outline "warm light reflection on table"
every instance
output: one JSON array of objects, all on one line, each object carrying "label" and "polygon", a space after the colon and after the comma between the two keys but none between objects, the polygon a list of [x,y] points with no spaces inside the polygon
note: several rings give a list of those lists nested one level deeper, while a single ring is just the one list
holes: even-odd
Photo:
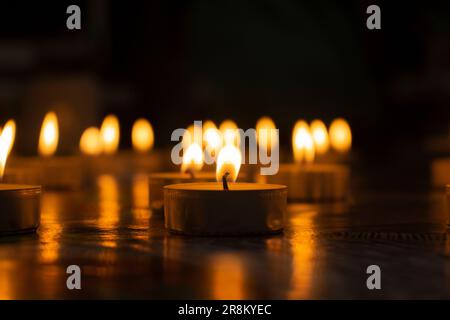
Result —
[{"label": "warm light reflection on table", "polygon": [[211,286],[211,299],[228,300],[242,299],[247,297],[245,290],[245,280],[247,276],[245,272],[245,268],[244,261],[239,257],[233,254],[224,253],[220,254],[216,254],[211,257],[208,262],[208,266],[211,274],[210,282]]},{"label": "warm light reflection on table", "polygon": [[105,239],[102,241],[102,245],[110,247],[116,247],[117,243],[116,229],[117,229],[120,219],[120,195],[119,186],[116,178],[112,175],[100,175],[97,180],[97,184],[99,192],[99,212],[98,225],[99,229],[104,230],[106,229]]},{"label": "warm light reflection on table", "polygon": [[[58,258],[59,249],[60,245],[59,241],[63,228],[60,218],[61,214],[63,214],[64,207],[58,194],[53,192],[43,192],[41,200],[41,217],[43,224],[40,230],[46,232],[40,232],[40,239],[42,247],[40,258],[43,263],[54,263]],[[47,222],[52,227],[47,229]]]},{"label": "warm light reflection on table", "polygon": [[[375,297],[450,297],[447,287],[443,284],[450,282],[450,247],[445,232],[443,204],[441,197],[426,195],[372,194],[358,197],[357,202],[312,205],[290,204],[286,230],[282,235],[267,237],[184,237],[165,233],[163,217],[145,208],[148,195],[143,176],[132,177],[128,180],[104,174],[90,190],[45,193],[42,200],[42,221],[38,234],[0,238],[0,298],[129,298],[248,299],[373,298],[373,294],[355,280],[355,273],[364,278],[364,268],[378,258],[396,283],[395,287],[387,287]],[[71,264],[80,264],[84,275],[82,292],[68,291],[65,286],[66,267]]]},{"label": "warm light reflection on table", "polygon": [[[315,237],[306,237],[302,239],[291,239],[290,244],[292,252],[292,266],[291,289],[289,290],[287,298],[292,299],[306,299],[311,296],[312,284],[315,272],[314,256],[316,248],[315,247]],[[295,215],[291,220],[292,225],[304,228],[310,230],[314,229],[313,219],[317,215],[317,211],[306,211],[299,215]]]}]

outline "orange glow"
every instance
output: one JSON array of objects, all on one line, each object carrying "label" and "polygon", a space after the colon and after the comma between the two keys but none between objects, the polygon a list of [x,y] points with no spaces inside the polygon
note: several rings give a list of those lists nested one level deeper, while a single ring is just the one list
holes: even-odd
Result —
[{"label": "orange glow", "polygon": [[341,152],[347,152],[351,149],[352,139],[352,135],[350,127],[346,120],[342,118],[338,118],[333,121],[330,126],[330,141],[331,145],[336,151]]},{"label": "orange glow", "polygon": [[222,134],[225,146],[226,145],[231,144],[237,146],[241,145],[240,144],[240,138],[237,125],[234,121],[230,120],[224,120],[220,125],[219,129]]},{"label": "orange glow", "polygon": [[312,137],[314,142],[315,148],[316,153],[320,155],[324,154],[328,151],[329,147],[329,141],[328,132],[326,127],[324,123],[320,120],[313,120],[310,125]]},{"label": "orange glow", "polygon": [[132,188],[133,202],[135,209],[145,209],[149,208],[149,193],[150,193],[147,174],[136,174],[133,178]]},{"label": "orange glow", "polygon": [[192,171],[190,172],[195,172],[200,171],[203,166],[203,154],[202,149],[199,144],[195,143],[193,143],[187,148],[186,152],[184,152],[182,161],[181,170],[183,172]]},{"label": "orange glow", "polygon": [[59,258],[60,241],[59,241],[63,228],[61,221],[61,217],[62,211],[65,207],[61,197],[58,196],[58,194],[49,192],[44,192],[41,197],[41,220],[47,223],[41,227],[40,239],[42,246],[42,250],[40,250],[40,261],[43,263],[54,263]]},{"label": "orange glow", "polygon": [[278,144],[278,137],[274,130],[277,128],[273,120],[269,117],[261,117],[257,122],[256,126],[257,138],[258,146],[266,150],[270,150],[272,147],[276,147]]},{"label": "orange glow", "polygon": [[227,180],[233,182],[235,182],[237,179],[241,164],[242,158],[240,151],[238,148],[230,144],[228,144],[220,150],[219,154],[217,158],[216,177],[217,181],[222,181],[222,177],[227,173],[229,174]]},{"label": "orange glow", "polygon": [[3,177],[7,159],[12,149],[14,142],[15,138],[16,126],[14,120],[9,120],[5,125],[1,133],[0,138],[0,178]]},{"label": "orange glow", "polygon": [[210,265],[211,273],[211,292],[212,298],[217,300],[230,299],[245,299],[247,295],[245,281],[246,278],[244,261],[238,255],[223,253],[221,254],[217,254],[211,257]]},{"label": "orange glow", "polygon": [[154,142],[154,132],[152,126],[148,120],[142,118],[137,120],[136,120],[133,126],[132,131],[132,143],[135,150],[143,153],[148,152],[152,149]]},{"label": "orange glow", "polygon": [[[115,228],[119,222],[120,210],[120,196],[119,185],[116,178],[111,175],[106,174],[98,177],[97,180],[97,184],[99,192],[99,211],[100,215],[98,220],[99,228],[106,229]],[[110,247],[114,247],[117,240],[116,236],[110,233],[103,242],[104,245]]]},{"label": "orange glow", "polygon": [[211,153],[211,154],[215,154],[219,151],[222,146],[223,141],[222,140],[221,132],[217,129],[216,125],[210,120],[206,120],[203,125],[203,145],[204,147],[209,149]]},{"label": "orange glow", "polygon": [[216,128],[210,128],[205,131],[204,136],[204,142],[206,147],[210,150],[212,154],[217,154],[221,148],[223,143],[222,138],[221,132]]},{"label": "orange glow", "polygon": [[99,129],[95,127],[90,127],[84,131],[80,139],[80,149],[83,154],[95,156],[93,155],[99,155],[102,151],[102,142]]},{"label": "orange glow", "polygon": [[116,153],[118,149],[120,138],[120,128],[119,121],[117,117],[113,115],[108,115],[104,120],[101,127],[100,132],[102,143],[103,148],[103,152],[110,155]]},{"label": "orange glow", "polygon": [[40,134],[38,149],[39,154],[42,156],[52,156],[56,152],[58,144],[59,138],[59,129],[57,116],[55,112],[50,112],[46,114],[46,115],[43,121]]},{"label": "orange glow", "polygon": [[201,134],[201,127],[193,124],[186,129],[186,131],[183,136],[182,141],[182,146],[185,151],[191,144],[196,143],[200,145],[202,145],[202,140],[203,138]]},{"label": "orange glow", "polygon": [[[317,279],[314,275],[317,270],[316,259],[315,255],[317,246],[315,238],[308,235],[303,235],[297,234],[296,236],[289,240],[291,251],[292,260],[291,263],[292,275],[291,273],[290,289],[287,296],[288,299],[312,299],[314,293],[314,289]],[[302,214],[295,213],[290,219],[293,226],[298,227],[304,227],[310,230],[314,230],[314,220],[317,215],[317,210],[307,209],[300,213]]]},{"label": "orange glow", "polygon": [[205,132],[209,129],[217,129],[217,127],[214,122],[210,120],[207,120],[203,122],[203,134],[205,134]]},{"label": "orange glow", "polygon": [[308,124],[305,121],[301,120],[296,123],[293,131],[292,138],[294,156],[295,162],[304,162],[308,163],[313,162],[315,155],[315,151],[313,139],[310,132]]}]

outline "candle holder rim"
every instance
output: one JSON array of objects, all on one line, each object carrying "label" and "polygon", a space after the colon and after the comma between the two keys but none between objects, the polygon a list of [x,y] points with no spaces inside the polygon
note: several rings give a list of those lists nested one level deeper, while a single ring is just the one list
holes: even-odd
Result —
[{"label": "candle holder rim", "polygon": [[3,192],[14,191],[12,192],[21,191],[41,191],[42,189],[42,187],[38,185],[17,184],[7,183],[3,183],[5,184],[0,184],[0,191]]},{"label": "candle holder rim", "polygon": [[279,190],[287,190],[287,186],[279,184],[266,184],[247,182],[230,182],[228,186],[233,186],[234,184],[245,185],[264,185],[265,187],[260,189],[254,188],[256,189],[234,189],[230,188],[229,190],[217,189],[197,189],[181,188],[184,187],[209,184],[216,186],[222,186],[221,182],[194,182],[190,183],[182,183],[172,184],[164,186],[164,190],[178,190],[200,192],[215,192],[219,191],[236,192],[259,192]]}]

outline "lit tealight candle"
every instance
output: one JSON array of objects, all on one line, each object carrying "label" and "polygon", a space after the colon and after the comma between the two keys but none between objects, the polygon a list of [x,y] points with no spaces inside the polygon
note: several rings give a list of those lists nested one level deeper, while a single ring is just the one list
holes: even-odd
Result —
[{"label": "lit tealight candle", "polygon": [[320,156],[321,155],[323,155],[327,153],[329,149],[329,138],[327,129],[325,125],[322,121],[317,119],[317,120],[312,121],[310,126],[312,138],[313,138],[315,149],[316,154]]},{"label": "lit tealight candle", "polygon": [[240,146],[240,138],[237,124],[232,120],[227,119],[222,122],[219,127],[220,132],[222,133],[224,144],[232,144],[236,146]]},{"label": "lit tealight candle", "polygon": [[100,135],[102,140],[103,152],[108,155],[111,155],[117,152],[119,146],[120,136],[120,127],[118,118],[114,115],[107,115],[103,121],[100,131]]},{"label": "lit tealight candle", "polygon": [[223,144],[223,140],[221,132],[217,128],[213,122],[209,120],[204,122],[203,129],[203,145],[207,153],[214,159],[215,159]]},{"label": "lit tealight candle", "polygon": [[[18,233],[31,232],[36,230],[39,224],[40,218],[40,200],[41,188],[37,186],[17,185],[7,184],[0,184],[0,235],[14,233]],[[13,145],[15,133],[15,122],[9,121],[5,126],[0,136],[0,178],[3,178],[6,162]]]},{"label": "lit tealight candle", "polygon": [[154,134],[152,126],[148,120],[142,118],[135,121],[132,130],[132,144],[135,150],[141,153],[149,152],[152,148],[154,143]]},{"label": "lit tealight candle", "polygon": [[164,196],[163,191],[163,187],[167,185],[179,183],[199,181],[214,181],[215,177],[214,172],[201,172],[203,165],[203,151],[199,144],[193,142],[186,150],[183,155],[180,172],[158,172],[149,174],[149,186],[150,202],[151,208],[157,210],[163,208],[163,200]]},{"label": "lit tealight candle", "polygon": [[43,121],[41,129],[38,147],[38,151],[41,156],[48,157],[53,156],[57,150],[59,138],[59,128],[57,116],[54,112],[50,112],[46,114],[46,115]]},{"label": "lit tealight candle", "polygon": [[249,183],[235,183],[241,164],[241,158],[240,151],[230,143],[222,149],[218,155],[216,173],[218,182],[188,183],[165,186],[164,195],[165,225],[169,231],[187,235],[214,236],[249,235],[278,233],[283,230],[286,211],[286,186],[280,185]]},{"label": "lit tealight candle", "polygon": [[261,176],[259,180],[274,183],[284,184],[288,186],[288,199],[294,201],[335,201],[344,199],[348,196],[349,171],[346,165],[326,163],[314,163],[315,153],[317,149],[317,145],[309,127],[307,123],[301,120],[297,122],[294,128],[292,136],[292,144],[295,163],[285,164],[280,165],[278,173],[272,176]]},{"label": "lit tealight candle", "polygon": [[265,116],[265,117],[260,118],[257,122],[256,126],[257,140],[259,148],[262,149],[266,153],[273,148],[277,147],[279,138],[276,131],[276,127],[274,121],[269,117]]},{"label": "lit tealight candle", "polygon": [[57,114],[53,112],[49,112],[44,117],[41,128],[38,143],[38,151],[39,157],[15,157],[10,160],[9,169],[3,180],[14,183],[37,184],[49,189],[72,189],[79,188],[82,182],[81,165],[80,161],[77,157],[65,156],[55,156],[58,150],[59,136],[59,127]]},{"label": "lit tealight candle", "polygon": [[102,140],[99,129],[95,127],[88,127],[83,133],[80,139],[80,143],[79,144],[81,153],[86,155],[93,156],[97,156],[101,154],[103,148],[102,145]]},{"label": "lit tealight candle", "polygon": [[330,143],[333,149],[341,153],[346,153],[351,150],[352,140],[352,135],[350,127],[348,123],[345,119],[341,118],[337,118],[331,123],[329,131],[330,137]]}]

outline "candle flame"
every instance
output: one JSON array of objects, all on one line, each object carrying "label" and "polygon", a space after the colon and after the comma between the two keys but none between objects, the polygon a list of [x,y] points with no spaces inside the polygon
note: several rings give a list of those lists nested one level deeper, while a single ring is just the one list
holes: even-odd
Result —
[{"label": "candle flame", "polygon": [[214,122],[210,120],[207,120],[203,122],[203,132],[205,132],[209,129],[217,129],[217,127]]},{"label": "candle flame", "polygon": [[57,116],[55,112],[50,112],[45,115],[42,125],[41,129],[40,134],[38,149],[39,154],[46,157],[54,155],[57,149],[59,138],[59,131],[58,120]]},{"label": "candle flame", "polygon": [[217,160],[216,177],[217,181],[222,181],[223,176],[228,172],[227,180],[233,182],[237,180],[238,174],[240,169],[242,158],[240,151],[237,147],[231,144],[227,144],[229,145],[224,146],[219,153]]},{"label": "candle flame", "polygon": [[100,131],[98,128],[94,127],[90,127],[85,130],[82,135],[80,139],[80,149],[83,154],[95,156],[93,155],[99,155],[102,151],[102,140],[100,135]]},{"label": "candle flame", "polygon": [[199,144],[196,143],[192,143],[186,150],[183,155],[182,163],[181,168],[181,172],[185,172],[189,171],[194,172],[200,171],[203,166],[203,154],[202,149]]},{"label": "candle flame", "polygon": [[101,127],[100,132],[102,143],[104,153],[111,155],[117,152],[119,144],[120,136],[120,127],[118,118],[114,115],[107,115],[104,120]]},{"label": "candle flame", "polygon": [[348,123],[345,119],[341,118],[337,118],[331,123],[330,128],[330,142],[332,147],[339,152],[347,152],[351,149],[352,139],[352,135],[350,127]]},{"label": "candle flame", "polygon": [[210,128],[205,131],[204,135],[204,139],[205,145],[211,151],[215,153],[215,154],[219,151],[223,144],[221,132],[216,128]]},{"label": "candle flame", "polygon": [[15,122],[13,120],[9,120],[5,125],[1,133],[0,138],[0,178],[3,177],[7,159],[12,149],[14,142],[15,138],[16,126]]},{"label": "candle flame", "polygon": [[199,125],[195,124],[191,124],[186,130],[182,138],[182,148],[186,150],[191,144],[196,143],[200,145],[202,145],[202,141],[203,137],[201,133],[202,129]]},{"label": "candle flame", "polygon": [[226,145],[231,144],[237,146],[241,145],[240,144],[240,138],[237,124],[233,121],[228,119],[223,121],[220,125],[219,129],[222,134],[225,146]]},{"label": "candle flame", "polygon": [[296,123],[293,131],[292,138],[294,156],[295,162],[304,162],[309,163],[313,161],[315,156],[315,151],[313,139],[310,132],[308,124],[305,121],[301,120]]},{"label": "candle flame", "polygon": [[315,147],[316,153],[320,155],[324,154],[328,151],[329,147],[329,138],[327,129],[323,121],[319,120],[316,120],[312,121],[310,126],[311,132]]},{"label": "candle flame", "polygon": [[278,143],[278,140],[275,132],[276,128],[274,121],[269,117],[266,116],[261,118],[257,122],[256,126],[257,138],[258,146],[263,149],[269,150],[273,147],[271,146],[276,147]]},{"label": "candle flame", "polygon": [[148,120],[142,118],[137,120],[136,120],[133,126],[132,131],[132,143],[135,150],[142,153],[148,152],[152,149],[154,142],[154,134],[152,126]]},{"label": "candle flame", "polygon": [[220,149],[222,145],[222,138],[221,133],[217,128],[217,127],[214,122],[210,120],[206,120],[203,124],[203,146],[208,148],[212,151],[217,153]]}]

